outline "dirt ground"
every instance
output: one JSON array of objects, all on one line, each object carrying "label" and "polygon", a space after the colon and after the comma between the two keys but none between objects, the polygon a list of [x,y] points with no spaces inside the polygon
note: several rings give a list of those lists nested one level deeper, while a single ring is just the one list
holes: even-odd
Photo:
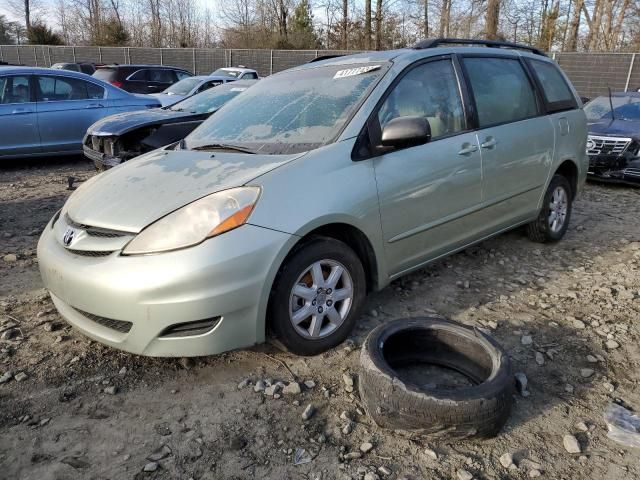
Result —
[{"label": "dirt ground", "polygon": [[[519,230],[503,235],[414,273],[370,297],[351,341],[321,356],[301,359],[268,346],[192,360],[141,358],[103,347],[75,332],[59,317],[40,282],[35,251],[39,233],[68,195],[67,176],[83,181],[94,174],[82,159],[8,164],[0,168],[0,375],[10,379],[0,385],[0,479],[124,479],[128,478],[225,479],[464,479],[467,472],[477,479],[520,479],[538,476],[551,479],[640,479],[640,451],[609,440],[602,410],[614,400],[640,410],[640,222],[638,218],[640,190],[590,184],[578,200],[566,239],[555,245],[533,244]],[[514,371],[527,374],[530,396],[516,395],[512,416],[503,432],[492,440],[456,442],[407,436],[378,429],[362,412],[356,392],[349,393],[342,374],[358,374],[358,347],[373,327],[392,318],[436,313],[490,330],[513,359]],[[313,381],[299,393],[275,398],[253,390],[257,381]],[[582,453],[570,453],[563,447],[563,435],[575,435]],[[505,453],[512,454],[516,466],[506,469],[498,459]],[[360,456],[344,456],[369,442],[374,448]],[[311,419],[303,421],[302,412],[311,403],[317,411]],[[296,457],[311,461],[296,465]]]}]

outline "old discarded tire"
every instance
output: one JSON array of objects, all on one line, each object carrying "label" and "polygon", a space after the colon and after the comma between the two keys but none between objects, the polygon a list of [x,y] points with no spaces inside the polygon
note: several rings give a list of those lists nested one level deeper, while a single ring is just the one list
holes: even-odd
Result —
[{"label": "old discarded tire", "polygon": [[[514,383],[508,358],[496,341],[476,329],[435,317],[396,320],[379,326],[368,336],[361,350],[361,373],[359,383],[360,396],[368,414],[380,428],[402,430],[424,435],[443,436],[450,438],[491,437],[498,433],[508,418],[513,398]],[[397,372],[408,365],[435,365],[461,373],[470,380],[469,385],[459,388],[451,389],[431,384],[418,385]]]}]

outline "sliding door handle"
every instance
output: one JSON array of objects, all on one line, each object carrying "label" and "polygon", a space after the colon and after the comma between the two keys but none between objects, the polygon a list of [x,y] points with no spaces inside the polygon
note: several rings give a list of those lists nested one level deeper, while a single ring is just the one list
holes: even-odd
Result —
[{"label": "sliding door handle", "polygon": [[496,141],[494,137],[487,137],[483,143],[481,145],[482,148],[487,149],[492,149],[496,146],[498,142]]},{"label": "sliding door handle", "polygon": [[474,144],[471,144],[466,142],[462,144],[461,149],[458,153],[458,155],[469,155],[477,151],[478,147]]}]

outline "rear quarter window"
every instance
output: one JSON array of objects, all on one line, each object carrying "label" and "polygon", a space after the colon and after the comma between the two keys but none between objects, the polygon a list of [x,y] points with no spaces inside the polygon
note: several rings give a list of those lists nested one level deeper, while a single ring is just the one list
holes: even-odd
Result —
[{"label": "rear quarter window", "polygon": [[577,108],[577,103],[571,90],[558,68],[555,64],[530,59],[528,61],[541,88],[546,102],[547,111],[552,112]]}]

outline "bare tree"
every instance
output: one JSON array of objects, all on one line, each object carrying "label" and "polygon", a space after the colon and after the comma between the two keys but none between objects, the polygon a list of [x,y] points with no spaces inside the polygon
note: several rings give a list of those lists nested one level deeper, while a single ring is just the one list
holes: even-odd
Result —
[{"label": "bare tree", "polygon": [[370,51],[371,47],[372,22],[371,13],[371,0],[365,0],[365,26],[364,30],[365,38],[365,49]]}]

